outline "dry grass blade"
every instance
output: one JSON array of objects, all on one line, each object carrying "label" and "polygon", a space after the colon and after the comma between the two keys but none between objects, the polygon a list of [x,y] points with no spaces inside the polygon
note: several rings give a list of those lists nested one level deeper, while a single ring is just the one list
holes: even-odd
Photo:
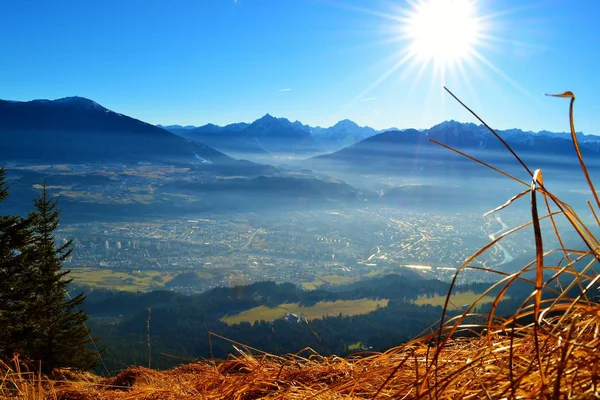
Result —
[{"label": "dry grass blade", "polygon": [[571,135],[576,154],[578,158],[579,163],[585,178],[592,193],[596,202],[597,207],[600,208],[600,201],[591,179],[589,175],[588,170],[581,153],[574,124],[574,105],[575,97],[573,93],[569,91],[560,94],[548,95],[554,97],[570,98],[569,114],[569,118]]},{"label": "dry grass blade", "polygon": [[590,201],[588,199],[587,203],[593,215],[598,226],[600,227],[600,221],[595,210],[594,209]]},{"label": "dry grass blade", "polygon": [[456,149],[452,147],[438,141],[430,138],[429,141],[456,153],[477,163],[496,172],[517,182],[527,187],[529,186],[527,183],[505,172],[478,159]]},{"label": "dry grass blade", "polygon": [[285,358],[266,352],[263,351],[255,348],[233,340],[213,332],[208,332],[211,337],[213,336],[230,343],[235,346],[237,345],[237,346],[245,348],[274,358],[278,358],[282,360],[285,360]]},{"label": "dry grass blade", "polygon": [[543,241],[541,232],[540,223],[537,207],[536,193],[538,184],[543,185],[542,171],[538,169],[534,174],[531,185],[531,209],[535,241],[536,263],[535,287],[534,310],[534,339],[536,350],[536,356],[539,366],[541,389],[542,393],[545,393],[546,384],[547,385],[540,352],[539,336],[538,332],[539,328],[539,319],[541,307],[544,271],[544,262]]},{"label": "dry grass blade", "polygon": [[472,110],[457,97],[446,87],[444,85],[444,89],[460,104],[476,118],[497,138],[513,156],[529,174],[529,175],[533,177],[533,173],[530,169],[522,160],[504,139],[492,128]]},{"label": "dry grass blade", "polygon": [[[568,252],[566,251],[565,246],[560,233],[557,227],[555,220],[553,216],[551,216],[550,219],[555,235],[563,252],[565,258],[569,263],[571,259]],[[547,192],[542,192],[543,194],[544,201],[548,214],[551,214],[552,212],[550,204],[548,200],[548,196]]]},{"label": "dry grass blade", "polygon": [[535,293],[535,323],[537,326],[539,315],[542,295],[543,277],[543,262],[544,258],[543,245],[540,223],[537,207],[536,191],[538,183],[543,185],[541,169],[535,171],[531,186],[531,210],[535,241],[536,264]]},{"label": "dry grass blade", "polygon": [[[510,198],[507,202],[497,207],[496,208],[485,213],[484,216],[488,216],[505,208],[512,204],[513,202],[526,195],[530,192],[530,189],[527,189]],[[552,215],[551,218],[553,218]]]}]

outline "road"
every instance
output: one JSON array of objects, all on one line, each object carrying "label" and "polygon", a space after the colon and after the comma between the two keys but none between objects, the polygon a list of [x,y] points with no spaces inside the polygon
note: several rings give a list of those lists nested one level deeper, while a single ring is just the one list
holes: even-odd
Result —
[{"label": "road", "polygon": [[249,247],[256,236],[257,234],[266,233],[266,232],[264,229],[260,228],[253,232],[246,242],[240,249],[241,250],[246,249]]}]

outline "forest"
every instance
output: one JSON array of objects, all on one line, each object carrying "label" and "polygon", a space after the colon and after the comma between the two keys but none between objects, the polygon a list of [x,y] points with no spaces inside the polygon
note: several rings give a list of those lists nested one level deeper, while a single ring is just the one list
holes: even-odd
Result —
[{"label": "forest", "polygon": [[[309,348],[322,355],[335,354],[340,356],[367,351],[382,351],[405,342],[422,333],[430,332],[441,317],[442,308],[429,305],[417,305],[412,302],[420,296],[447,295],[449,283],[433,280],[425,280],[409,271],[372,278],[337,287],[333,290],[305,290],[291,283],[262,282],[244,286],[216,289],[197,295],[185,295],[167,291],[144,293],[97,291],[89,293],[84,308],[90,317],[89,325],[95,337],[99,337],[104,365],[96,369],[100,373],[113,372],[129,365],[147,366],[150,360],[152,368],[165,369],[191,360],[213,358],[223,359],[245,346],[273,354],[295,353]],[[285,303],[299,303],[304,306],[310,306],[323,301],[365,299],[389,299],[388,305],[365,314],[352,316],[339,315],[310,320],[299,318],[280,318],[270,321],[245,322],[229,325],[221,321],[222,317],[263,305],[272,307]],[[527,284],[516,284],[511,287],[506,299],[500,305],[496,313],[507,315],[520,305],[529,288]],[[490,286],[486,282],[457,287],[455,292],[470,291],[481,293]],[[451,305],[449,316],[462,312],[460,305]],[[483,304],[478,311],[485,312],[487,304]],[[150,342],[150,358],[147,350]]]}]

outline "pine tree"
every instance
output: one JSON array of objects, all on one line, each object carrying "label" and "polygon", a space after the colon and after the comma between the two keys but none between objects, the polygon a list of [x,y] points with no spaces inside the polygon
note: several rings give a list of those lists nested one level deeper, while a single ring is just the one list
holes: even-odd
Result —
[{"label": "pine tree", "polygon": [[[14,216],[0,215],[0,359],[11,359],[15,353],[20,354],[26,353],[28,337],[35,327],[34,321],[30,318],[31,308],[35,294],[35,289],[29,278],[32,274],[32,270],[26,260],[26,255],[32,239],[29,229],[29,220]],[[8,195],[8,187],[6,181],[6,173],[4,168],[0,168],[0,204]]]},{"label": "pine tree", "polygon": [[34,312],[31,318],[37,325],[28,344],[27,355],[30,359],[42,361],[42,369],[47,372],[56,367],[70,367],[78,369],[91,369],[97,364],[95,354],[87,347],[95,341],[90,336],[90,331],[85,325],[88,316],[78,308],[85,299],[83,293],[68,299],[67,285],[73,280],[67,278],[70,271],[61,269],[63,262],[69,258],[73,250],[72,241],[68,240],[58,245],[54,234],[59,225],[60,212],[57,207],[57,200],[49,197],[45,183],[40,194],[34,201],[34,210],[28,217],[31,224],[32,242],[26,253],[26,259],[34,273],[30,279],[36,288]]}]

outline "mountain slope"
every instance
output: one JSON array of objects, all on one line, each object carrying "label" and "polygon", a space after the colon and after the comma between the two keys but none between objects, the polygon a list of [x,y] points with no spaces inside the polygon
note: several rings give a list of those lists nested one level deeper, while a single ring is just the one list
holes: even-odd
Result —
[{"label": "mountain slope", "polygon": [[328,128],[311,128],[311,134],[320,145],[330,151],[335,151],[363,140],[376,134],[380,133],[374,129],[367,126],[361,127],[351,120],[346,119],[339,122],[333,126]]},{"label": "mountain slope", "polygon": [[132,163],[143,161],[168,161],[202,163],[209,163],[232,160],[223,154],[205,145],[191,142],[165,130],[127,116],[109,110],[91,100],[79,97],[70,97],[56,100],[35,100],[26,102],[0,101],[0,139],[2,143],[0,150],[0,160],[7,161],[46,163],[99,162],[109,162]]}]

